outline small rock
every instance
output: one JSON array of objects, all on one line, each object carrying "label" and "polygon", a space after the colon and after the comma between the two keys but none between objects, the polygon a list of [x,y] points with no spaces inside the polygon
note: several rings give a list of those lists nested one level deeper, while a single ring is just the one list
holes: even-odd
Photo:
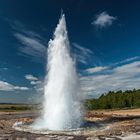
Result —
[{"label": "small rock", "polygon": [[75,137],[72,136],[67,137],[68,140],[71,140]]},{"label": "small rock", "polygon": [[123,140],[117,137],[100,137],[100,139],[98,140]]},{"label": "small rock", "polygon": [[86,138],[86,140],[101,140],[99,138],[95,137],[90,137]]},{"label": "small rock", "polygon": [[28,140],[25,138],[16,138],[16,140]]},{"label": "small rock", "polygon": [[140,126],[137,126],[134,128],[140,130]]},{"label": "small rock", "polygon": [[9,140],[4,138],[5,137],[0,137],[0,140]]},{"label": "small rock", "polygon": [[56,138],[58,136],[56,135],[49,135],[50,138]]},{"label": "small rock", "polygon": [[53,140],[51,138],[47,137],[38,137],[40,138],[36,138],[36,140]]},{"label": "small rock", "polygon": [[140,135],[140,132],[137,132],[136,135]]},{"label": "small rock", "polygon": [[120,136],[123,134],[121,133],[123,132],[119,131],[118,132],[117,131],[115,135]]}]

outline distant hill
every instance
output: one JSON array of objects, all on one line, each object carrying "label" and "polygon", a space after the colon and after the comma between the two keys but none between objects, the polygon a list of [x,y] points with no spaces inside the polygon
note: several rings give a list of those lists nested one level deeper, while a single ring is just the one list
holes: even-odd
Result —
[{"label": "distant hill", "polygon": [[89,99],[85,101],[85,107],[90,110],[93,109],[108,109],[125,108],[135,108],[140,107],[140,89],[136,90],[137,89],[132,90],[122,91],[121,90],[116,92],[112,91],[107,92],[109,93],[103,94],[97,99]]}]

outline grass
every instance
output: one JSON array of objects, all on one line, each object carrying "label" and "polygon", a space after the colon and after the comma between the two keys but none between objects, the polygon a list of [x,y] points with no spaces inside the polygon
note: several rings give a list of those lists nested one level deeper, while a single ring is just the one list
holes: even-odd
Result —
[{"label": "grass", "polygon": [[36,107],[34,105],[22,104],[0,104],[0,111],[25,111],[32,110]]}]

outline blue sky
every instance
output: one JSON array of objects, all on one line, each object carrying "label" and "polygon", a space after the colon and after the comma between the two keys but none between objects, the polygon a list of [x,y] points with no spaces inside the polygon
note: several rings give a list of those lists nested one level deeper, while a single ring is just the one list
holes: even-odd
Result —
[{"label": "blue sky", "polygon": [[53,0],[44,0],[40,1],[36,0],[5,0],[0,2],[0,102],[31,102],[34,100],[38,100],[43,91],[42,92],[43,82],[46,71],[46,51],[48,42],[52,36],[63,8],[66,18],[68,33],[71,45],[71,51],[73,56],[77,62],[77,70],[79,74],[82,92],[87,98],[97,97],[101,94],[110,90],[124,90],[136,88],[140,88],[140,20],[140,4],[139,0],[131,1],[133,0],[119,0],[115,1],[111,0],[78,0],[76,1],[72,0],[68,1],[60,0],[61,1]]}]

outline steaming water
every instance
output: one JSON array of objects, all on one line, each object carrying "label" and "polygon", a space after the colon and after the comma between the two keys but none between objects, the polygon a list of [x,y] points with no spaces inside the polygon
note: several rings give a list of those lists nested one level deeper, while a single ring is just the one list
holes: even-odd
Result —
[{"label": "steaming water", "polygon": [[66,16],[62,15],[57,26],[55,30],[53,39],[49,41],[47,60],[48,60],[47,69],[47,73],[45,81],[44,94],[44,103],[43,105],[44,109],[41,118],[35,122],[34,127],[35,128],[41,129],[58,130],[63,130],[74,129],[80,127],[81,121],[81,113],[80,102],[78,79],[76,71],[75,63],[72,58],[70,54],[70,47],[68,38],[67,33],[65,17]]}]

